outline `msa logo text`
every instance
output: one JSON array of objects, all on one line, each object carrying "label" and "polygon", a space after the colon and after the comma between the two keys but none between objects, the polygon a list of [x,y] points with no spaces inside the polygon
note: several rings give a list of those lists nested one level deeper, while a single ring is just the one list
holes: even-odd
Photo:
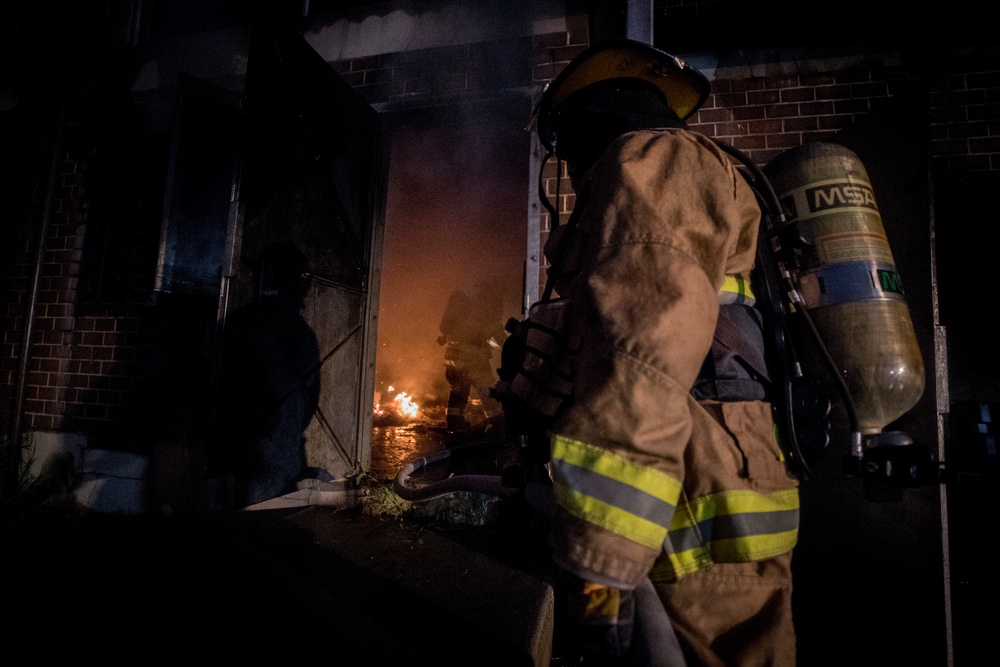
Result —
[{"label": "msa logo text", "polygon": [[864,207],[877,211],[878,209],[873,192],[870,188],[864,185],[845,183],[835,183],[806,189],[806,196],[811,213],[842,207]]},{"label": "msa logo text", "polygon": [[881,287],[883,291],[902,295],[904,293],[901,278],[897,272],[889,270],[879,269],[876,273]]}]

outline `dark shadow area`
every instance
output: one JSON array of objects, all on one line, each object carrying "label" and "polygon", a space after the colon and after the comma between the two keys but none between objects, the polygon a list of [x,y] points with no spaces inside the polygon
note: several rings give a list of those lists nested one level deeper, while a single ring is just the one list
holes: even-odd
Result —
[{"label": "dark shadow area", "polygon": [[973,664],[992,650],[992,634],[1000,619],[995,603],[1000,590],[1000,581],[992,554],[1000,534],[996,521],[983,521],[983,517],[994,517],[1000,509],[1000,461],[997,450],[995,421],[1000,414],[1000,355],[995,344],[995,333],[971,298],[974,289],[988,284],[995,264],[997,232],[982,213],[989,209],[989,200],[1000,187],[1000,175],[991,172],[940,175],[935,182],[935,226],[941,321],[947,334],[948,356],[949,411],[946,417],[947,430],[946,457],[949,484],[948,511],[952,585],[956,665]]},{"label": "dark shadow area", "polygon": [[[793,559],[796,626],[799,634],[799,663],[813,667],[828,665],[946,665],[945,598],[939,487],[933,484],[904,490],[899,502],[874,502],[866,497],[861,480],[846,474],[841,464],[850,439],[842,405],[835,406],[830,448],[812,465],[814,477],[801,486],[801,535]],[[930,207],[924,109],[922,90],[896,90],[896,97],[873,109],[833,140],[856,153],[869,176],[895,263],[904,283],[907,304],[925,366],[926,380],[924,394],[912,409],[883,430],[900,430],[936,452],[936,388],[934,380],[935,356],[930,266]]]},{"label": "dark shadow area", "polygon": [[497,613],[497,626],[510,627],[509,610],[530,611],[539,601],[538,583],[529,590],[511,583],[527,582],[529,576],[499,567],[494,559],[506,545],[476,531],[458,531],[488,557],[482,558],[453,539],[456,535],[427,530],[427,526],[375,518],[350,510],[316,507],[226,514],[206,518],[54,515],[3,535],[6,552],[26,573],[6,589],[5,598],[16,612],[7,628],[29,649],[50,660],[78,660],[81,651],[105,657],[152,651],[161,659],[221,658],[254,662],[264,659],[323,660],[333,664],[509,667],[532,665],[525,652],[487,621]]},{"label": "dark shadow area", "polygon": [[441,322],[438,343],[445,347],[445,376],[450,386],[447,407],[446,426],[449,433],[460,434],[476,430],[487,430],[501,422],[500,405],[490,394],[490,389],[498,382],[494,360],[494,349],[498,349],[506,339],[501,286],[485,281],[479,281],[470,289],[456,289],[449,297]]},{"label": "dark shadow area", "polygon": [[308,272],[304,256],[292,243],[273,243],[266,247],[253,266],[258,286],[257,299],[234,312],[228,320],[223,338],[218,418],[217,422],[219,467],[234,477],[234,506],[241,507],[261,502],[295,490],[297,482],[308,472],[304,444],[304,431],[315,413],[319,394],[319,350],[316,336],[302,314]]}]

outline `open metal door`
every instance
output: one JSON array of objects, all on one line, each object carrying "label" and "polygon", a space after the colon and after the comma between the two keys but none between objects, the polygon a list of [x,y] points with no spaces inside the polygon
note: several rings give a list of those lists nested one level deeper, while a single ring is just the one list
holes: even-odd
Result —
[{"label": "open metal door", "polygon": [[248,505],[287,493],[304,479],[336,480],[370,464],[378,264],[384,203],[384,152],[377,113],[295,32],[274,26],[257,26],[251,36],[246,82],[244,143],[236,197],[238,208],[230,227],[231,258],[225,270],[219,316],[225,330],[221,354],[220,432],[228,433],[221,456],[245,483],[237,486],[237,505]]}]

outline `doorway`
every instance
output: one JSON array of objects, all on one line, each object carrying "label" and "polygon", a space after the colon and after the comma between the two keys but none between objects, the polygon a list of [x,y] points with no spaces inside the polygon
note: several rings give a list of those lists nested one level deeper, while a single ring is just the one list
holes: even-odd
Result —
[{"label": "doorway", "polygon": [[372,442],[373,472],[392,475],[407,458],[447,445],[449,401],[462,398],[454,383],[454,332],[445,320],[458,320],[462,326],[481,316],[483,334],[475,336],[482,370],[472,378],[462,414],[469,429],[485,433],[499,420],[499,406],[489,398],[487,388],[495,382],[506,319],[521,316],[527,239],[527,192],[529,175],[530,137],[522,128],[530,110],[528,100],[491,102],[397,113],[391,122],[392,147],[390,155],[381,271],[375,385],[375,424]]}]

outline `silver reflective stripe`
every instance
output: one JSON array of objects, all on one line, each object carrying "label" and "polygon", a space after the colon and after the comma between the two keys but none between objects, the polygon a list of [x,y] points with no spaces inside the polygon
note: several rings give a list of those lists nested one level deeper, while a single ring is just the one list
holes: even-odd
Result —
[{"label": "silver reflective stripe", "polygon": [[797,530],[799,523],[799,509],[722,515],[701,521],[695,526],[688,526],[670,530],[664,545],[665,550],[669,553],[678,553],[694,549],[717,540],[746,538],[758,535],[770,535]]},{"label": "silver reflective stripe", "polygon": [[639,489],[582,467],[555,458],[551,463],[556,480],[572,488],[573,490],[612,506],[624,509],[629,513],[666,528],[670,525],[675,509],[673,505]]}]

